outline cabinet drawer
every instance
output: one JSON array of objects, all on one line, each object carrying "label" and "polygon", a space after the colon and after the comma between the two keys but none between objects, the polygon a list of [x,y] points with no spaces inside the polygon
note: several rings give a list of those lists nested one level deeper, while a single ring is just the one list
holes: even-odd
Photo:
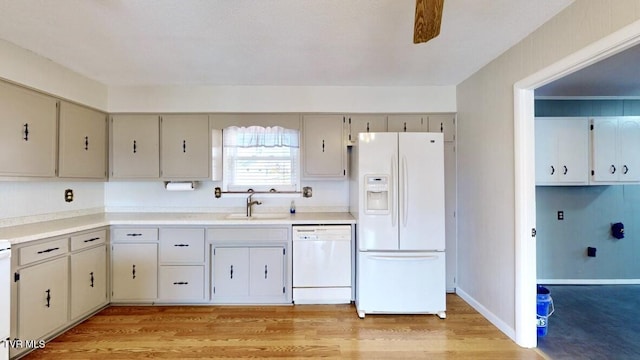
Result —
[{"label": "cabinet drawer", "polygon": [[74,251],[105,243],[106,239],[106,230],[102,230],[93,232],[79,235],[71,236],[71,251]]},{"label": "cabinet drawer", "polygon": [[114,241],[134,241],[138,242],[145,241],[158,241],[158,228],[117,228],[112,230],[112,237]]},{"label": "cabinet drawer", "polygon": [[159,257],[161,262],[204,262],[205,257],[204,234],[204,229],[161,229],[160,244],[160,253]]},{"label": "cabinet drawer", "polygon": [[60,239],[48,241],[40,244],[24,247],[19,250],[20,256],[20,265],[24,265],[57,256],[68,252],[68,238],[60,238]]},{"label": "cabinet drawer", "polygon": [[159,275],[159,298],[162,300],[204,300],[205,295],[204,274],[204,266],[160,266]]}]

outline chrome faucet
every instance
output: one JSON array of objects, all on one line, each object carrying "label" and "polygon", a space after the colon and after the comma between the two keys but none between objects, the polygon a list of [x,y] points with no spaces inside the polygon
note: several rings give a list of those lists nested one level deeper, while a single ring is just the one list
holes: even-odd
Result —
[{"label": "chrome faucet", "polygon": [[252,213],[252,206],[255,205],[259,205],[263,203],[261,201],[253,200],[252,199],[253,193],[252,193],[247,197],[246,206],[246,215],[247,217],[251,217]]}]

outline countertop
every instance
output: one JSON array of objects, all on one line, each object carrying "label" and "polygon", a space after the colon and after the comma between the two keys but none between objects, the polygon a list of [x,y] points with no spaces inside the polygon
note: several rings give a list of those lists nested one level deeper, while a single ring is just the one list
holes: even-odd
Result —
[{"label": "countertop", "polygon": [[[295,214],[287,214],[277,215],[277,218],[237,218],[229,219],[229,214],[223,213],[107,213],[88,215],[0,228],[0,240],[8,240],[11,244],[15,244],[59,236],[75,232],[90,230],[98,227],[116,225],[140,225],[145,226],[182,225],[205,226],[234,225],[290,225],[319,224],[354,224],[356,221],[350,213],[340,212],[300,212]],[[269,216],[274,214],[263,214]]]}]

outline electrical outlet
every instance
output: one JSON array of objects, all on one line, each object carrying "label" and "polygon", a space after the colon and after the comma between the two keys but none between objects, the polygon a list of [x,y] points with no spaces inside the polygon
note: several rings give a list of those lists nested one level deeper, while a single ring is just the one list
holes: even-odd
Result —
[{"label": "electrical outlet", "polygon": [[560,220],[564,220],[564,211],[557,211],[557,219]]},{"label": "electrical outlet", "polygon": [[73,190],[71,189],[66,189],[64,195],[65,201],[68,202],[72,202],[73,200]]}]

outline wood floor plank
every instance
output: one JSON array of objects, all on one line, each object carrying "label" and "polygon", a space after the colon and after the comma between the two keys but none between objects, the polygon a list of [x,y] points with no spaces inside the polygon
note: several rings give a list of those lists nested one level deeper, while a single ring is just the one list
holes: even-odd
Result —
[{"label": "wood floor plank", "polygon": [[113,306],[104,310],[50,342],[42,349],[37,349],[23,359],[234,359],[238,358],[345,359],[544,359],[535,350],[520,348],[456,295],[448,294],[447,299],[447,320],[431,315],[369,315],[359,320],[353,305],[243,306]]}]

